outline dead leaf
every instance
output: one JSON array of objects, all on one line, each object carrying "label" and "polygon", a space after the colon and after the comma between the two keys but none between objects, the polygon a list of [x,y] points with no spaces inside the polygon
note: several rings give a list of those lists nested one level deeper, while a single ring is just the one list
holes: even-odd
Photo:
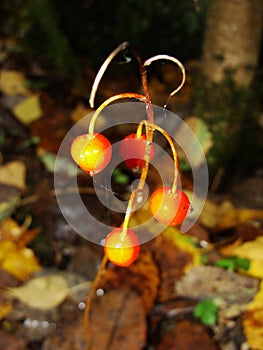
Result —
[{"label": "dead leaf", "polygon": [[[2,262],[2,268],[9,272],[19,280],[25,280],[29,278],[32,274],[41,270],[41,267],[36,257],[31,249],[27,248],[17,249],[16,245],[12,242],[8,241],[6,243],[13,244],[8,248],[7,254]],[[2,249],[1,244],[6,242],[0,242],[0,250]]]},{"label": "dead leaf", "polygon": [[34,94],[26,98],[19,103],[13,108],[13,112],[14,114],[20,122],[27,125],[40,118],[43,114],[39,98],[39,94]]},{"label": "dead leaf", "polygon": [[259,278],[263,278],[263,237],[259,235],[255,240],[247,242],[244,243],[233,250],[233,255],[235,255],[242,258],[246,258],[250,260],[250,265],[248,271],[245,272],[249,274],[250,275]]},{"label": "dead leaf", "polygon": [[31,249],[24,246],[29,242],[38,234],[39,230],[38,228],[30,230],[28,228],[31,222],[30,218],[25,220],[24,224],[20,226],[11,218],[7,218],[0,223],[0,266],[5,270],[9,272],[19,280],[25,280],[29,278],[33,273],[39,271],[41,267],[38,260]]},{"label": "dead leaf", "polygon": [[192,254],[192,258],[188,265],[186,265],[184,271],[186,271],[194,266],[199,265],[201,261],[201,255],[200,250],[196,247],[195,243],[197,243],[197,240],[193,237],[186,234],[181,234],[179,230],[177,228],[171,227],[167,227],[162,234],[165,237],[172,241],[176,247],[177,247],[182,251]]},{"label": "dead leaf", "polygon": [[22,95],[26,96],[30,94],[30,92],[26,87],[26,83],[25,85],[26,80],[25,75],[21,72],[13,70],[2,70],[0,76],[0,89],[3,93],[4,94],[9,96]]},{"label": "dead leaf", "polygon": [[7,301],[8,302],[0,303],[0,321],[4,318],[12,311],[13,307],[12,303]]},{"label": "dead leaf", "polygon": [[199,299],[216,299],[220,301],[222,306],[221,315],[225,317],[231,307],[240,314],[246,307],[248,303],[252,300],[258,289],[258,285],[259,283],[257,279],[231,271],[212,266],[205,266],[202,265],[195,267],[191,270],[176,283],[175,288],[177,294],[181,296]]},{"label": "dead leaf", "polygon": [[[194,246],[190,247],[190,242],[184,242],[178,243],[175,236],[173,240],[172,236],[173,234],[176,236],[176,230],[168,228],[168,229],[164,231],[158,240],[155,240],[154,251],[154,257],[158,267],[159,267],[160,280],[161,282],[159,286],[157,299],[160,303],[174,298],[176,294],[174,286],[177,281],[185,274],[186,270],[193,266],[195,258],[193,251],[193,247]],[[186,238],[182,235],[182,239]]]},{"label": "dead leaf", "polygon": [[163,335],[161,340],[156,349],[159,350],[171,350],[175,349],[192,350],[202,350],[206,349],[213,350],[218,349],[213,340],[209,334],[207,330],[202,324],[194,322],[190,322],[185,320],[168,325]]},{"label": "dead leaf", "polygon": [[26,172],[26,168],[24,163],[20,161],[12,161],[2,165],[0,168],[0,183],[10,185],[8,186],[13,186],[21,190],[25,189]]},{"label": "dead leaf", "polygon": [[243,323],[244,331],[248,343],[251,347],[252,350],[256,350],[263,349],[263,330],[262,332],[263,326],[263,281],[261,281],[260,289],[251,303],[247,306],[247,310],[245,312],[243,316]]},{"label": "dead leaf", "polygon": [[218,231],[232,228],[237,226],[250,220],[260,219],[263,218],[263,210],[256,209],[240,208],[236,208],[230,201],[226,200],[221,203],[218,203],[212,200],[207,199],[202,212],[199,219],[202,224],[206,227]]},{"label": "dead leaf", "polygon": [[7,218],[1,222],[0,223],[0,240],[17,240],[24,232],[21,228],[16,221],[11,218]]},{"label": "dead leaf", "polygon": [[143,306],[146,312],[150,311],[154,304],[157,294],[159,282],[159,278],[158,269],[152,257],[152,254],[148,251],[141,251],[141,252],[138,258],[132,265],[125,269],[118,267],[108,268],[105,272],[103,279],[99,287],[107,291],[113,288],[115,289],[119,288],[135,290],[141,297]]},{"label": "dead leaf", "polygon": [[110,290],[101,297],[97,297],[93,300],[90,317],[90,336],[91,342],[90,350],[120,350],[142,350],[146,343],[146,324],[145,313],[141,299],[134,291],[120,289],[116,290]]},{"label": "dead leaf", "polygon": [[45,275],[47,276],[36,277],[30,280],[23,285],[19,287],[11,288],[9,290],[9,294],[30,307],[42,310],[50,309],[56,307],[65,300],[68,295],[69,290],[67,282],[65,278],[59,275]]},{"label": "dead leaf", "polygon": [[11,350],[28,350],[28,341],[19,336],[16,335],[16,334],[9,331],[9,332],[3,329],[0,329],[0,349]]}]

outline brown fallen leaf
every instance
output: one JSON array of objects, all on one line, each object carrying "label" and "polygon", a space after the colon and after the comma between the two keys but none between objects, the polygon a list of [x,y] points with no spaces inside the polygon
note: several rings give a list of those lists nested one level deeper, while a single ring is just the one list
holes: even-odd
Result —
[{"label": "brown fallen leaf", "polygon": [[158,302],[164,302],[175,297],[176,293],[174,287],[175,283],[182,277],[189,268],[200,263],[200,252],[190,242],[191,238],[180,234],[175,228],[167,228],[162,234],[159,239],[155,241],[154,252],[154,257],[158,267],[159,267],[160,279],[160,283],[158,291],[158,296],[157,298]]},{"label": "brown fallen leaf", "polygon": [[143,306],[146,312],[150,310],[154,304],[157,295],[159,282],[159,276],[158,269],[149,251],[144,251],[140,253],[138,258],[132,265],[127,268],[117,267],[108,267],[102,280],[99,287],[107,291],[108,290],[120,288],[130,290],[135,290],[141,297]]},{"label": "brown fallen leaf", "polygon": [[90,337],[91,341],[90,346],[90,350],[142,350],[146,343],[146,323],[145,312],[143,307],[141,298],[137,294],[137,293],[130,290],[116,289],[118,290],[110,290],[101,297],[97,297],[93,300],[90,317]]},{"label": "brown fallen leaf", "polygon": [[185,320],[169,325],[163,335],[160,342],[157,347],[157,350],[193,350],[215,350],[218,348],[206,329],[202,324],[194,322],[190,322]]},{"label": "brown fallen leaf", "polygon": [[248,303],[252,300],[258,289],[259,282],[257,279],[231,271],[222,269],[222,268],[211,266],[203,266],[202,265],[195,267],[191,270],[176,283],[175,288],[177,295],[201,300],[206,299],[211,299],[220,301],[220,316],[224,318],[229,318],[240,315],[246,308]]}]

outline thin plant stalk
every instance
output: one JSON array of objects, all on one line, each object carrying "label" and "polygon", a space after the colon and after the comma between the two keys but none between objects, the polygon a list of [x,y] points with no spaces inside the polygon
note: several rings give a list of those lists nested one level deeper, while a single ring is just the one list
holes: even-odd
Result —
[{"label": "thin plant stalk", "polygon": [[123,42],[116,48],[114,49],[106,59],[100,68],[96,76],[92,87],[91,90],[89,101],[90,107],[93,108],[94,108],[94,102],[98,86],[107,68],[114,58],[122,51],[126,49],[129,45],[129,43],[127,42]]},{"label": "thin plant stalk", "polygon": [[136,99],[140,101],[144,101],[146,100],[144,95],[139,94],[135,93],[123,93],[112,96],[105,101],[97,108],[92,117],[89,124],[89,134],[92,135],[94,134],[95,124],[97,118],[103,109],[113,102],[121,99],[130,98]]}]

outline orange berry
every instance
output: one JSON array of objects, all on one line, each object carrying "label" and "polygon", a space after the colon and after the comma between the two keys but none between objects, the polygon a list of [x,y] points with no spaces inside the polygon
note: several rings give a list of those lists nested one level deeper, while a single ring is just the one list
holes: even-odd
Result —
[{"label": "orange berry", "polygon": [[[119,152],[125,163],[129,168],[134,169],[139,169],[143,168],[145,164],[145,160],[144,159],[147,139],[145,134],[143,134],[139,137],[137,137],[136,133],[132,133],[127,136],[122,140],[120,144],[120,148]],[[150,161],[154,156],[154,146],[155,145],[151,144],[150,151]]]},{"label": "orange berry", "polygon": [[155,190],[150,197],[150,209],[152,213],[156,220],[165,225],[172,226],[178,225],[183,221],[187,214],[189,209],[190,205],[189,199],[183,191],[177,190],[175,194],[172,193],[172,189],[169,187],[162,187]]},{"label": "orange berry", "polygon": [[136,235],[132,230],[128,228],[125,236],[123,233],[123,228],[116,228],[108,234],[105,239],[104,247],[104,251],[109,260],[114,264],[119,266],[123,266],[127,267],[134,262],[138,255],[140,250],[140,244]]},{"label": "orange berry", "polygon": [[104,169],[111,160],[112,152],[111,144],[108,139],[101,134],[97,133],[98,134],[84,134],[76,137],[72,142],[70,151],[73,159],[83,171],[87,173],[92,176],[97,173]]}]

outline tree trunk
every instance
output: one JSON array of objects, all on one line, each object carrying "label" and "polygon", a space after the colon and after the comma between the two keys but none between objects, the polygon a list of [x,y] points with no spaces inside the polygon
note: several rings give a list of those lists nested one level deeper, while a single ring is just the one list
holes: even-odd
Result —
[{"label": "tree trunk", "polygon": [[203,52],[203,73],[211,82],[218,83],[223,80],[227,72],[232,72],[234,81],[238,87],[248,87],[252,82],[258,62],[260,50],[262,30],[263,0],[210,0],[210,5],[207,16],[206,31],[204,39]]}]

